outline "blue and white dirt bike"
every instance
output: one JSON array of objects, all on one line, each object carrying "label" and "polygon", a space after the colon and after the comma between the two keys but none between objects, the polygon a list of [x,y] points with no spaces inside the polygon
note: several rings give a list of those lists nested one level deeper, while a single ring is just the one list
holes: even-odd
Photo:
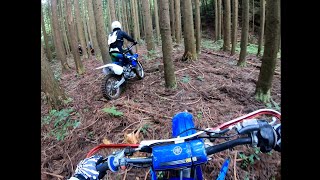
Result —
[{"label": "blue and white dirt bike", "polygon": [[[166,172],[169,176],[169,180],[203,180],[201,165],[206,163],[212,159],[212,154],[240,145],[250,144],[254,147],[259,147],[261,152],[265,153],[274,150],[281,152],[281,130],[280,113],[271,109],[261,109],[248,114],[222,124],[214,128],[199,129],[194,126],[192,113],[184,112],[177,113],[172,120],[172,138],[159,140],[145,140],[140,142],[140,144],[101,144],[92,149],[86,156],[89,157],[96,153],[101,149],[106,148],[122,148],[122,149],[104,157],[102,161],[98,163],[96,167],[99,172],[104,173],[108,170],[115,172],[126,169],[131,166],[138,168],[150,168],[151,179],[155,180],[159,179],[159,171]],[[228,169],[229,159],[227,159],[223,165],[217,178],[219,180],[224,179]],[[136,152],[144,152],[151,154],[147,157],[130,157]],[[228,141],[219,144],[213,143],[217,138],[224,139],[228,138]],[[266,116],[263,118],[253,118],[261,115],[272,115],[270,119]],[[164,177],[167,178],[166,174]]]},{"label": "blue and white dirt bike", "polygon": [[118,62],[115,62],[104,65],[97,68],[95,69],[103,69],[103,74],[105,74],[101,87],[102,92],[104,97],[109,100],[116,99],[119,97],[122,91],[123,87],[122,85],[128,80],[136,77],[139,79],[143,79],[144,77],[144,71],[143,67],[139,61],[138,60],[138,54],[136,53],[132,53],[131,49],[136,44],[133,44],[124,50],[123,55],[124,58],[119,60]]}]

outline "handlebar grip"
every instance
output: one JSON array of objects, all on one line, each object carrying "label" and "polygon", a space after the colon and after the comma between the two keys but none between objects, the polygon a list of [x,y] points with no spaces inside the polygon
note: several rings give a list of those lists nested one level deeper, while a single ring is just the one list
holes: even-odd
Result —
[{"label": "handlebar grip", "polygon": [[206,152],[208,156],[209,155],[225,150],[233,147],[238,145],[251,144],[252,142],[252,141],[251,137],[242,137],[244,138],[240,138],[233,140],[220,144],[206,148]]},{"label": "handlebar grip", "polygon": [[97,171],[100,172],[104,172],[108,170],[109,170],[108,162],[106,161],[102,163],[101,163],[96,166]]}]

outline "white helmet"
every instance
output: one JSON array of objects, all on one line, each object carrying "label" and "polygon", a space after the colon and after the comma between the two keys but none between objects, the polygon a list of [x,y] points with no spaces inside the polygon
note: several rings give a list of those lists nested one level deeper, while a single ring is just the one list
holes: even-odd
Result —
[{"label": "white helmet", "polygon": [[118,21],[113,21],[111,26],[112,28],[113,31],[115,28],[120,28],[121,30],[121,23]]}]

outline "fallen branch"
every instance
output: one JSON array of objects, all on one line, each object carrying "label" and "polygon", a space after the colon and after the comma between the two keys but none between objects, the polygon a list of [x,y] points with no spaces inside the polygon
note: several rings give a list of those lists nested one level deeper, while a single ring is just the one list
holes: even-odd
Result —
[{"label": "fallen branch", "polygon": [[71,168],[72,172],[74,172],[73,165],[73,164],[70,157],[67,152],[65,152],[69,159],[71,164]]},{"label": "fallen branch", "polygon": [[[254,66],[255,67],[260,69],[260,66],[257,64],[247,61],[246,63],[247,63]],[[275,74],[280,75],[281,75],[280,72],[276,71],[274,71]]]},{"label": "fallen branch", "polygon": [[190,84],[190,82],[187,83],[192,87],[192,88],[198,92],[201,92],[195,88],[195,87]]},{"label": "fallen branch", "polygon": [[158,80],[156,81],[154,81],[148,85],[150,86],[155,83],[158,82],[162,82]]},{"label": "fallen branch", "polygon": [[236,58],[232,58],[232,56],[228,55],[221,54],[217,53],[214,53],[210,51],[200,50],[208,54],[210,54],[222,57],[230,58],[234,60],[236,60]]},{"label": "fallen branch", "polygon": [[123,180],[125,180],[127,175],[127,170],[126,168],[124,175]]},{"label": "fallen branch", "polygon": [[160,98],[161,98],[172,101],[178,101],[180,100],[175,100],[171,99],[161,96],[156,93],[154,94],[156,95]]},{"label": "fallen branch", "polygon": [[55,174],[47,172],[41,172],[45,174],[46,174],[59,178],[63,179],[64,177],[60,175]]},{"label": "fallen branch", "polygon": [[98,118],[98,119],[89,125],[83,128],[75,130],[78,131],[79,131],[87,128],[91,126],[97,122],[100,118]]},{"label": "fallen branch", "polygon": [[197,70],[202,74],[202,78],[204,78],[204,73],[198,69],[198,68],[192,65],[191,66]]},{"label": "fallen branch", "polygon": [[[230,56],[222,54],[215,53],[208,51],[201,50],[204,52],[208,54],[210,54],[222,57],[229,58],[233,60],[238,61],[238,59],[234,58],[233,58]],[[260,66],[254,63],[247,61],[245,62],[249,64],[250,64],[256,67],[256,68],[260,68]],[[281,75],[280,72],[276,71],[274,73],[278,75]],[[253,60],[258,58],[249,58],[246,60]]]},{"label": "fallen branch", "polygon": [[146,180],[150,171],[149,169],[148,169],[145,176],[144,180]]},{"label": "fallen branch", "polygon": [[121,131],[123,132],[127,129],[134,124],[139,123],[141,122],[139,121],[135,121],[137,122],[132,123]]},{"label": "fallen branch", "polygon": [[192,67],[188,67],[186,68],[185,68],[178,70],[174,72],[175,74],[181,71],[183,71],[191,68]]},{"label": "fallen branch", "polygon": [[200,101],[202,97],[201,97],[196,101],[188,103],[183,103],[181,104],[189,105],[194,104]]},{"label": "fallen branch", "polygon": [[182,90],[179,91],[179,92],[172,96],[174,97],[178,95],[178,94],[182,92]]},{"label": "fallen branch", "polygon": [[[202,114],[206,114],[207,116],[207,114],[204,110],[204,109],[202,105],[202,111],[201,109]],[[205,118],[203,119],[205,119],[207,123],[207,127],[211,126],[209,125],[209,121]],[[209,117],[208,117],[209,119],[211,118]]]},{"label": "fallen branch", "polygon": [[[151,115],[155,115],[159,116],[159,114],[157,113],[150,112],[146,110],[134,107],[130,106],[129,106],[125,104],[124,106],[130,108],[131,108],[138,111],[146,113]],[[168,116],[163,115],[161,116],[168,119],[172,119],[172,117],[168,117]],[[157,123],[159,123],[161,122],[157,120],[153,120]]]}]

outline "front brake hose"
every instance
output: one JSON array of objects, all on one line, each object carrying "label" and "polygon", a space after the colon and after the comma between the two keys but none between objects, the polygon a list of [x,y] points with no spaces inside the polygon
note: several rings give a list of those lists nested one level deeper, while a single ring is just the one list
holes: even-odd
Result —
[{"label": "front brake hose", "polygon": [[106,148],[124,148],[128,147],[137,148],[139,147],[139,144],[101,144],[93,148],[87,153],[86,158],[90,157],[91,156],[100,150]]},{"label": "front brake hose", "polygon": [[222,130],[229,127],[230,126],[242,121],[246,119],[252,118],[261,115],[272,115],[276,117],[280,120],[281,118],[281,113],[278,112],[272,109],[259,109],[259,110],[252,112],[248,114],[242,116],[235,119],[222,124],[214,128],[210,128],[213,130],[219,129]]}]

